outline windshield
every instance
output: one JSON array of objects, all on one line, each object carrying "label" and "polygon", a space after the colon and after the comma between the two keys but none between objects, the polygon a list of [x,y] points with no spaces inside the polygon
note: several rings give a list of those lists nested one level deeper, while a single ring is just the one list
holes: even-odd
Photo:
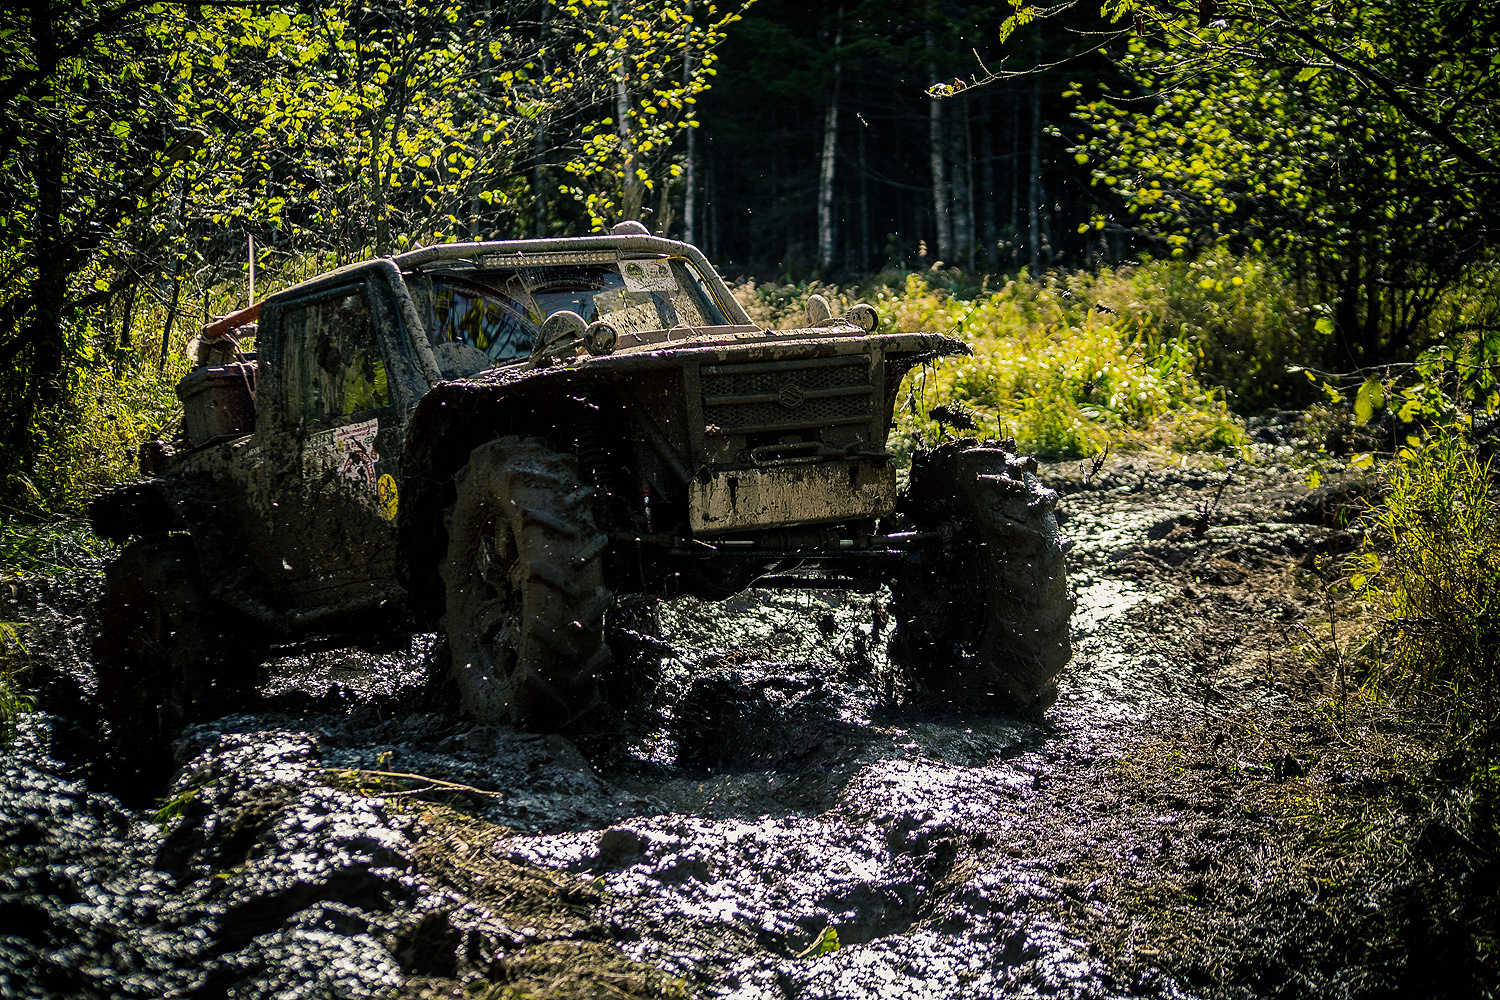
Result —
[{"label": "windshield", "polygon": [[428,326],[433,344],[463,343],[481,350],[497,363],[529,355],[542,322],[553,313],[570,309],[588,322],[605,320],[623,334],[682,327],[724,326],[729,322],[695,269],[683,258],[654,258],[594,263],[533,264],[522,259],[514,266],[505,265],[455,274],[433,274]]}]

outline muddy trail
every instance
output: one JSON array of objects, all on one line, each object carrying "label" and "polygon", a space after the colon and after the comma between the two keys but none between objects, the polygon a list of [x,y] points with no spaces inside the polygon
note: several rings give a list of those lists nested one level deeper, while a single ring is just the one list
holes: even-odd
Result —
[{"label": "muddy trail", "polygon": [[1347,780],[1244,721],[1283,715],[1323,681],[1292,648],[1315,637],[1317,558],[1353,545],[1340,524],[1358,483],[1307,491],[1302,473],[1284,464],[1129,456],[1050,467],[1049,482],[1064,492],[1077,606],[1073,660],[1058,703],[1039,721],[908,704],[883,652],[890,624],[869,596],[751,594],[719,606],[680,601],[661,609],[666,638],[679,655],[666,661],[654,708],[636,713],[628,739],[572,740],[465,723],[412,704],[428,654],[313,653],[281,659],[263,706],[190,729],[175,748],[177,771],[150,806],[127,808],[90,779],[87,715],[89,604],[101,567],[85,564],[60,578],[11,581],[5,618],[33,620],[45,702],[4,755],[0,799],[0,995],[21,997],[696,996],[711,997],[1312,996],[1376,994],[1384,980],[1348,948],[1350,929],[1322,925],[1304,864],[1260,790]]}]

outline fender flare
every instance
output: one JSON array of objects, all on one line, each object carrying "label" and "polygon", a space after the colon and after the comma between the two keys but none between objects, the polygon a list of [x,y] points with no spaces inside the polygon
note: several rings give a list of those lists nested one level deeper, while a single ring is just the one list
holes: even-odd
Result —
[{"label": "fender flare", "polygon": [[215,601],[269,625],[280,618],[262,597],[251,571],[243,538],[229,499],[208,476],[168,476],[122,483],[99,494],[89,503],[88,516],[95,535],[122,545],[134,538],[164,538],[174,532],[187,533],[201,566],[226,567],[226,572],[206,575],[208,594]]},{"label": "fender flare", "polygon": [[[507,372],[498,379],[439,383],[423,397],[407,422],[402,450],[401,486],[396,528],[396,579],[407,594],[408,607],[420,626],[435,628],[443,616],[445,589],[437,568],[447,553],[448,539],[445,515],[456,499],[454,477],[465,468],[474,449],[500,436],[541,437],[566,450],[573,443],[566,407],[541,407],[537,398],[562,399],[570,393],[585,397],[597,384],[597,379],[577,372],[535,369]],[[559,375],[566,380],[559,388]]]}]

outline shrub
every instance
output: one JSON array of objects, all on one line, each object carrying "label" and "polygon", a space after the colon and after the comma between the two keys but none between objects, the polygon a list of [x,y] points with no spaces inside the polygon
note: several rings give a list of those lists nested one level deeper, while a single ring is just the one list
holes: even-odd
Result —
[{"label": "shrub", "polygon": [[11,622],[0,622],[0,746],[7,746],[15,739],[19,717],[35,708],[34,701],[26,691],[23,684],[24,675],[30,670],[26,647],[21,637],[21,624]]},{"label": "shrub", "polygon": [[1254,412],[1273,406],[1302,406],[1317,399],[1317,391],[1302,378],[1288,373],[1290,368],[1325,367],[1333,341],[1333,326],[1321,304],[1311,300],[1282,265],[1258,256],[1239,257],[1219,248],[1192,259],[1158,260],[1073,278],[1075,295],[1109,309],[1124,322],[1136,324],[1152,346],[1175,342],[1187,347],[1195,374],[1206,383],[1222,388],[1229,403],[1239,412]]},{"label": "shrub", "polygon": [[1385,622],[1385,666],[1371,678],[1377,693],[1398,693],[1417,698],[1433,698],[1459,739],[1474,739],[1482,760],[1492,760],[1500,705],[1500,505],[1492,494],[1490,462],[1480,460],[1463,436],[1450,430],[1434,433],[1426,442],[1402,450],[1386,467],[1387,496],[1364,519],[1371,547],[1358,556],[1349,576],[1349,584],[1368,599]]},{"label": "shrub", "polygon": [[950,275],[936,273],[907,275],[895,286],[880,284],[848,290],[825,286],[742,286],[735,291],[759,323],[780,317],[787,325],[799,324],[806,297],[816,290],[830,297],[838,311],[861,299],[877,306],[885,330],[942,332],[963,340],[974,354],[911,373],[898,401],[896,451],[910,449],[914,438],[934,439],[941,433],[938,422],[927,416],[934,407],[959,405],[978,421],[977,433],[1014,438],[1023,449],[1042,456],[1074,457],[1095,453],[1109,445],[1140,446],[1161,445],[1189,450],[1217,449],[1245,443],[1245,435],[1219,395],[1201,384],[1193,373],[1193,356],[1185,341],[1147,337],[1139,323],[1100,311],[1076,295],[1062,278],[1008,280],[999,287],[960,288]]}]

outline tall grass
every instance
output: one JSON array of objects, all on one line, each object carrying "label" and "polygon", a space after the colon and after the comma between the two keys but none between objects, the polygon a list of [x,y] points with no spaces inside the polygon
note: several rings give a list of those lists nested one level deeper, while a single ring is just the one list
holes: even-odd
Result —
[{"label": "tall grass", "polygon": [[23,678],[29,669],[27,650],[21,634],[23,625],[12,622],[0,622],[0,746],[8,746],[15,739],[20,716],[35,709],[34,699],[25,691]]},{"label": "tall grass", "polygon": [[1369,548],[1358,557],[1348,577],[1354,590],[1364,596],[1384,623],[1381,663],[1369,680],[1375,694],[1404,696],[1445,714],[1456,737],[1471,743],[1481,759],[1492,762],[1500,729],[1500,501],[1494,496],[1491,461],[1480,458],[1461,435],[1444,429],[1416,447],[1404,449],[1385,469],[1387,495],[1364,519]]},{"label": "tall grass", "polygon": [[[179,292],[168,283],[140,291],[127,328],[119,329],[125,318],[95,314],[79,324],[68,362],[65,401],[37,414],[35,429],[42,441],[31,469],[14,473],[3,485],[0,520],[32,522],[77,517],[90,498],[109,485],[137,475],[137,449],[143,441],[170,428],[177,414],[176,384],[191,366],[184,350],[204,321],[246,306],[249,292],[243,276],[226,282],[209,272],[186,278]],[[261,253],[257,281],[257,299],[344,262],[330,257]]]},{"label": "tall grass", "polygon": [[[937,405],[966,408],[978,422],[980,432],[1014,438],[1022,449],[1043,456],[1065,457],[1092,454],[1108,446],[1162,446],[1185,450],[1210,450],[1236,446],[1247,440],[1220,392],[1207,387],[1196,375],[1192,344],[1180,336],[1166,337],[1140,320],[1097,307],[1093,300],[1074,291],[1079,278],[1012,279],[991,289],[986,281],[972,289],[961,289],[928,275],[908,274],[895,285],[881,283],[845,290],[820,286],[742,287],[736,291],[758,322],[784,326],[800,324],[799,306],[813,291],[822,291],[842,308],[862,298],[877,307],[885,330],[941,332],[963,340],[974,353],[911,374],[898,409],[897,441],[937,437],[941,428],[928,414]],[[1081,283],[1091,293],[1098,278]]]}]

